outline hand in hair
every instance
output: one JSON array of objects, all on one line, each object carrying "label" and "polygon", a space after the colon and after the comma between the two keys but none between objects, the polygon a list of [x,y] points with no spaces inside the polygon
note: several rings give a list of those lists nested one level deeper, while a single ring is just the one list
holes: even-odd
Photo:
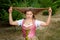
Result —
[{"label": "hand in hair", "polygon": [[50,6],[48,10],[49,14],[53,13],[52,12],[52,10]]},{"label": "hand in hair", "polygon": [[12,13],[12,5],[8,10],[9,13]]}]

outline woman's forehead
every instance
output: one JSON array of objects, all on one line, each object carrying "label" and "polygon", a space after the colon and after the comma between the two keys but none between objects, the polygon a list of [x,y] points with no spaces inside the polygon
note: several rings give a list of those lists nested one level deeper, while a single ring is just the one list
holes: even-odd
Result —
[{"label": "woman's forehead", "polygon": [[32,11],[28,11],[25,13],[34,13]]}]

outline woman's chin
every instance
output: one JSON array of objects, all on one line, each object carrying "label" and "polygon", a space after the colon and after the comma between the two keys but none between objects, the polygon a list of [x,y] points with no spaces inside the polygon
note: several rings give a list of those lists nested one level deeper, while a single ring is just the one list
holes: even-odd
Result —
[{"label": "woman's chin", "polygon": [[33,19],[29,17],[28,17],[27,19]]}]

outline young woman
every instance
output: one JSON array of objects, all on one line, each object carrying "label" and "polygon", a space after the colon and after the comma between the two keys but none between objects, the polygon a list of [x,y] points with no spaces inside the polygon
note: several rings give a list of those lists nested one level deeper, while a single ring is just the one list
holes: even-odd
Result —
[{"label": "young woman", "polygon": [[25,19],[17,20],[18,21],[13,21],[12,16],[12,7],[10,7],[8,11],[9,11],[9,21],[10,25],[19,25],[17,26],[21,25],[22,29],[23,36],[25,39],[26,40],[39,40],[34,38],[36,38],[35,34],[36,30],[36,28],[39,26],[48,26],[50,22],[52,13],[52,10],[50,6],[48,10],[49,14],[47,21],[45,22],[35,19],[34,14],[31,10],[29,10],[25,12],[25,17],[26,15]]}]

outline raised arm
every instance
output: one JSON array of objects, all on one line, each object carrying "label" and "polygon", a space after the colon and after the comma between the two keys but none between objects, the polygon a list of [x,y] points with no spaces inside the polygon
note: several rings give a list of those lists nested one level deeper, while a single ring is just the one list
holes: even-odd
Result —
[{"label": "raised arm", "polygon": [[10,25],[18,25],[17,21],[13,21],[12,16],[12,7],[10,7],[8,11],[9,11],[9,21]]},{"label": "raised arm", "polygon": [[48,18],[46,22],[42,22],[41,25],[42,26],[48,26],[50,23],[52,12],[52,10],[50,6],[48,11],[49,13],[49,14]]}]

